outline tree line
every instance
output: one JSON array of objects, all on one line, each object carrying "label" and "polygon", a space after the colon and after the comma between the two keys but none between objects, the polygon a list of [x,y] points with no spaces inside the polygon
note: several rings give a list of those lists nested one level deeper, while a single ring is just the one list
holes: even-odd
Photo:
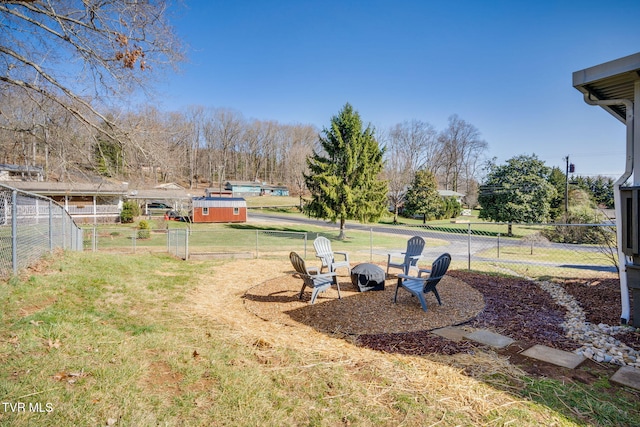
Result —
[{"label": "tree line", "polygon": [[[309,209],[321,216],[372,220],[389,207],[394,211],[433,217],[438,209],[447,216],[457,208],[441,204],[433,190],[442,189],[463,193],[468,207],[482,206],[484,219],[528,222],[558,219],[563,213],[561,190],[564,176],[558,168],[537,167],[537,158],[513,158],[503,167],[484,160],[488,145],[476,127],[453,114],[444,130],[437,131],[429,122],[414,119],[383,129],[372,129],[348,103],[322,132],[310,124],[284,124],[270,120],[249,119],[231,109],[194,106],[181,111],[161,111],[149,104],[125,108],[131,98],[153,88],[153,82],[175,68],[185,58],[185,50],[170,23],[169,0],[149,0],[144,2],[67,0],[31,1],[6,0],[0,3],[0,88],[0,162],[42,168],[47,179],[70,182],[91,179],[96,175],[143,185],[176,181],[190,188],[197,186],[221,187],[226,180],[263,181],[287,185],[292,194],[312,194]],[[576,177],[572,186],[572,200],[585,199],[603,205],[612,205],[612,183],[605,180]],[[341,207],[331,206],[331,200],[359,204],[363,208]],[[338,176],[322,159],[345,166]],[[334,173],[334,194],[321,196],[318,189],[329,193],[330,173]],[[343,137],[351,138],[357,146],[338,141]],[[312,177],[316,175],[327,177],[325,184]],[[336,152],[331,152],[333,143],[343,144]],[[428,203],[424,195],[435,198]]]}]

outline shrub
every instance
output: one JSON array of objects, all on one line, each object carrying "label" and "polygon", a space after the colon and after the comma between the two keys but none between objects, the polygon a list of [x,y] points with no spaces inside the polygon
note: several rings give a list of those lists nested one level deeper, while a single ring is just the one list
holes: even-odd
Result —
[{"label": "shrub", "polygon": [[140,215],[140,207],[135,202],[129,201],[124,202],[120,217],[122,223],[133,223],[135,218]]},{"label": "shrub", "polygon": [[138,231],[137,235],[138,239],[149,239],[151,236],[151,228],[150,223],[146,220],[141,220],[138,224]]},{"label": "shrub", "polygon": [[[596,226],[590,227],[584,224],[596,224],[602,220],[594,210],[586,208],[571,209],[568,214],[563,215],[559,220],[562,225],[555,225],[553,228],[542,231],[542,235],[552,242],[559,243],[584,244],[601,244],[606,243],[606,237],[602,231],[602,227]],[[584,225],[580,226],[570,225],[571,224],[582,224]]]}]

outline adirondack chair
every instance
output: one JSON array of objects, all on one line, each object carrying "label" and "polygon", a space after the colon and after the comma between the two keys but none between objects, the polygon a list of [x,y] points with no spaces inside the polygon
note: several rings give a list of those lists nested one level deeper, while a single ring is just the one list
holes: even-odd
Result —
[{"label": "adirondack chair", "polygon": [[312,294],[310,302],[312,305],[315,301],[318,293],[323,292],[330,288],[334,283],[337,287],[338,293],[338,298],[341,299],[340,288],[335,272],[325,273],[320,273],[317,267],[306,267],[305,261],[295,252],[291,252],[289,258],[298,276],[303,279],[303,283],[299,297],[301,300],[306,287],[312,288]]},{"label": "adirondack chair", "polygon": [[[401,274],[398,275],[398,280],[394,297],[394,303],[397,303],[398,290],[401,288],[406,290],[418,298],[424,311],[427,312],[427,304],[424,296],[429,292],[433,292],[439,304],[442,305],[442,303],[436,287],[446,273],[451,261],[451,255],[445,252],[434,261],[430,270],[426,269],[420,269],[417,277]],[[422,277],[422,273],[429,273],[428,276]]]},{"label": "adirondack chair", "polygon": [[[334,252],[332,249],[330,240],[322,236],[318,236],[314,241],[314,247],[317,257],[321,259],[322,265],[320,272],[327,267],[329,272],[335,272],[337,268],[346,267],[350,275],[351,270],[348,253],[346,252]],[[336,255],[338,255],[344,259],[336,260]]]},{"label": "adirondack chair", "polygon": [[[417,263],[420,258],[425,245],[425,240],[419,236],[415,236],[408,240],[406,251],[399,254],[397,253],[388,253],[387,270],[387,276],[389,273],[389,268],[398,268],[403,270],[403,274],[408,274],[412,268],[418,270]],[[402,262],[395,262],[392,258],[402,256]]]}]

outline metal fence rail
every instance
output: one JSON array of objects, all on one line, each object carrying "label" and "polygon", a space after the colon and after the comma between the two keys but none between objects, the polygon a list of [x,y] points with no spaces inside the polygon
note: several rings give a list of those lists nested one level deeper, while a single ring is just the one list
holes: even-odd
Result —
[{"label": "metal fence rail", "polygon": [[243,258],[286,257],[292,250],[311,261],[316,261],[312,242],[319,234],[331,239],[334,251],[347,251],[352,263],[367,262],[385,263],[389,252],[402,252],[408,238],[416,234],[426,239],[426,243],[422,264],[427,267],[429,262],[445,251],[452,255],[454,268],[501,272],[506,270],[533,277],[547,276],[561,278],[589,277],[600,278],[611,277],[617,275],[615,242],[582,244],[574,243],[553,243],[543,236],[546,232],[560,230],[569,242],[590,233],[598,238],[615,236],[615,226],[610,224],[570,224],[566,225],[548,224],[513,224],[514,236],[508,236],[508,224],[470,223],[447,226],[383,227],[352,227],[347,233],[349,237],[346,241],[337,240],[337,230],[314,232],[270,230],[263,226],[232,226],[214,229],[180,228],[153,230],[150,237],[142,239],[138,237],[139,230],[133,227],[96,227],[85,229],[85,250],[135,253],[137,251],[165,251],[181,259],[212,258]]},{"label": "metal fence rail", "polygon": [[0,184],[0,274],[4,277],[17,274],[18,270],[26,268],[41,258],[44,254],[53,252],[56,248],[74,250],[82,250],[83,246],[82,230],[78,227],[64,208],[48,198],[19,190]]}]

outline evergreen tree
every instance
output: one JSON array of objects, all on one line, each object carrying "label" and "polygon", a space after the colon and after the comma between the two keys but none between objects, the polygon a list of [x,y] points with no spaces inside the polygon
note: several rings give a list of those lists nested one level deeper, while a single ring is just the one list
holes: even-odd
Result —
[{"label": "evergreen tree", "polygon": [[319,140],[322,148],[321,152],[315,152],[307,160],[310,173],[304,176],[306,184],[312,194],[312,200],[307,206],[308,213],[318,217],[340,222],[340,239],[345,237],[345,223],[347,219],[355,219],[364,222],[378,221],[387,208],[386,204],[388,188],[387,182],[379,178],[383,168],[383,151],[374,137],[374,130],[368,126],[364,131],[360,115],[347,103],[339,113],[331,119],[331,125],[329,129],[324,128]]},{"label": "evergreen tree", "polygon": [[434,218],[440,215],[443,209],[443,202],[437,190],[437,181],[435,176],[432,172],[423,169],[416,172],[412,183],[407,192],[404,208],[407,215],[422,215],[424,224],[428,218]]}]

